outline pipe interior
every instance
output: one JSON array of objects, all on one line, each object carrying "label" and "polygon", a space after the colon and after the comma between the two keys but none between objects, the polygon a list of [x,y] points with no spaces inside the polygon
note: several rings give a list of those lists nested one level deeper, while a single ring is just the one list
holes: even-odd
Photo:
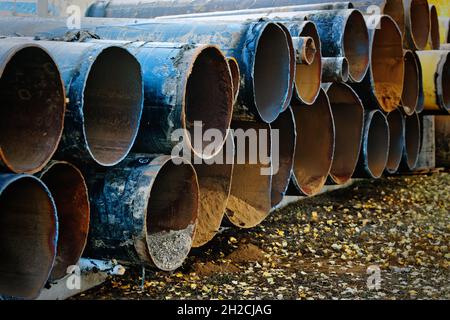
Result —
[{"label": "pipe interior", "polygon": [[398,170],[400,163],[402,155],[404,139],[404,120],[401,111],[397,109],[397,110],[391,112],[387,115],[387,119],[389,127],[389,147],[388,160],[386,166],[386,168],[389,172],[394,173]]},{"label": "pipe interior", "polygon": [[72,165],[65,163],[54,163],[42,176],[42,180],[48,187],[54,199],[57,210],[59,226],[57,252],[55,263],[50,278],[53,280],[59,279],[65,276],[68,267],[77,263],[83,252],[86,242],[89,229],[89,215],[90,211],[88,191],[85,182],[84,178],[80,171]]},{"label": "pipe interior", "polygon": [[55,211],[51,197],[45,188],[37,179],[30,177],[22,177],[9,184],[0,195],[0,292],[4,295],[28,298],[36,297],[47,280],[53,262],[56,249],[54,242],[56,238],[57,229]]},{"label": "pipe interior", "polygon": [[450,110],[450,61],[450,54],[445,54],[444,58],[443,58],[445,62],[444,62],[442,70],[441,84],[440,85],[442,88],[442,94],[443,104],[444,108],[448,111]]},{"label": "pipe interior", "polygon": [[358,82],[362,80],[366,73],[368,68],[370,59],[369,36],[367,27],[363,15],[358,11],[353,11],[349,16],[344,31],[343,40],[344,52],[349,64],[349,74],[353,80]]},{"label": "pipe interior", "polygon": [[30,46],[21,49],[15,53],[7,63],[3,71],[0,75],[0,156],[11,170],[20,173],[34,173],[42,168],[51,157],[56,149],[62,133],[65,107],[65,97],[63,84],[58,69],[53,60],[45,51],[37,47]]},{"label": "pipe interior", "polygon": [[239,92],[240,86],[240,80],[241,78],[239,66],[237,62],[234,58],[229,58],[227,59],[230,70],[232,80],[234,101],[236,100]]},{"label": "pipe interior", "polygon": [[349,64],[347,59],[345,57],[343,60],[342,58],[341,71],[341,77],[343,82],[347,82],[347,81],[349,78]]},{"label": "pipe interior", "polygon": [[172,270],[180,265],[189,252],[192,244],[195,223],[197,218],[198,204],[198,198],[199,194],[196,173],[190,164],[175,165],[172,161],[168,161],[163,166],[158,173],[154,181],[152,186],[148,203],[146,220],[147,238],[147,243],[150,256],[157,267],[163,270]]},{"label": "pipe interior", "polygon": [[363,119],[363,114],[364,110],[360,100],[351,88],[343,84],[333,84],[327,91],[331,106],[335,128],[335,145],[334,156],[332,166],[330,171],[330,175],[334,182],[338,184],[344,184],[351,178],[355,169],[358,159],[362,139]]},{"label": "pipe interior", "polygon": [[306,23],[300,35],[304,37],[311,37],[316,45],[316,50],[313,62],[309,65],[303,64],[297,64],[295,79],[296,91],[301,100],[307,104],[312,104],[316,98],[320,89],[322,69],[320,37],[314,24],[312,23]]},{"label": "pipe interior", "polygon": [[433,50],[438,50],[440,46],[440,38],[439,19],[436,8],[435,6],[431,6],[430,11],[430,36],[431,46]]},{"label": "pipe interior", "polygon": [[402,38],[396,25],[390,18],[384,15],[381,19],[381,28],[375,30],[372,48],[372,57],[371,68],[374,81],[375,91],[375,95],[384,112],[389,112],[397,108],[400,102],[403,88],[404,70]]},{"label": "pipe interior", "polygon": [[385,116],[380,112],[375,112],[373,116],[369,125],[368,137],[367,144],[367,158],[368,168],[374,177],[381,177],[382,174],[386,166],[388,156],[389,146],[389,128],[386,121]]},{"label": "pipe interior", "polygon": [[428,2],[427,0],[411,0],[410,11],[411,36],[419,50],[424,49],[428,42],[430,30],[430,16]]},{"label": "pipe interior", "polygon": [[142,110],[142,103],[143,95],[141,69],[136,59],[124,49],[117,47],[109,47],[102,51],[96,58],[90,70],[84,91],[84,128],[88,147],[95,161],[102,165],[109,166],[115,165],[127,155],[133,144],[139,127],[139,123]]},{"label": "pipe interior", "polygon": [[271,124],[272,132],[272,138],[277,129],[278,131],[278,141],[273,140],[273,144],[278,143],[279,153],[279,161],[278,172],[272,175],[272,207],[274,207],[281,202],[285,193],[289,183],[292,171],[294,159],[296,136],[295,120],[291,109],[290,108],[285,111]]},{"label": "pipe interior", "polygon": [[405,20],[404,9],[403,0],[386,0],[385,5],[383,9],[383,14],[391,16],[398,26],[402,34],[405,30]]},{"label": "pipe interior", "polygon": [[414,169],[417,163],[420,151],[421,133],[419,117],[415,113],[414,115],[405,117],[405,148],[407,160],[407,165],[409,169]]},{"label": "pipe interior", "polygon": [[416,109],[418,103],[419,95],[419,71],[417,63],[415,58],[412,52],[406,51],[404,58],[405,72],[403,89],[402,96],[402,106],[405,111],[405,113],[411,115]]},{"label": "pipe interior", "polygon": [[296,149],[294,163],[294,170],[295,178],[302,192],[308,195],[313,195],[320,192],[325,182],[331,167],[334,149],[334,128],[330,105],[326,95],[322,89],[316,101],[311,107],[299,106],[294,106],[293,109],[295,115],[297,134]]},{"label": "pipe interior", "polygon": [[268,24],[264,30],[258,42],[254,65],[254,75],[255,100],[257,108],[262,119],[267,122],[271,122],[276,119],[282,108],[289,93],[290,83],[289,85],[290,73],[290,52],[286,35],[282,29],[275,24]]},{"label": "pipe interior", "polygon": [[310,64],[314,60],[316,52],[316,48],[314,40],[311,38],[307,38],[304,45],[305,46],[304,53],[306,61]]},{"label": "pipe interior", "polygon": [[[212,156],[215,148],[211,148],[212,152],[210,154],[203,149],[211,143],[210,141],[203,141],[202,137],[196,138],[194,134],[195,130],[195,122],[200,122],[203,132],[210,129],[219,130],[223,138],[219,141],[214,141],[218,148],[223,144],[231,121],[234,100],[232,80],[227,61],[223,56],[219,49],[211,47],[202,50],[196,58],[187,82],[185,97],[186,104],[185,109],[185,114],[186,128],[189,132],[191,137],[191,146],[198,155]],[[202,139],[201,150],[196,150],[195,139]]]}]

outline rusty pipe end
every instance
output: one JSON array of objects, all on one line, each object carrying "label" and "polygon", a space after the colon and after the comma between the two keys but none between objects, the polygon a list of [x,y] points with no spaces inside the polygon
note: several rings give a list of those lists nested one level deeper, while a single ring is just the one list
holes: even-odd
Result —
[{"label": "rusty pipe end", "polygon": [[432,50],[439,50],[440,46],[440,30],[439,19],[436,6],[434,5],[430,5],[430,31],[429,44]]},{"label": "rusty pipe end", "polygon": [[386,0],[382,10],[383,14],[390,16],[396,23],[397,24],[402,35],[404,35],[405,31],[405,7],[403,1],[404,0]]},{"label": "rusty pipe end", "polygon": [[419,103],[420,91],[420,79],[418,61],[411,50],[405,50],[404,53],[404,66],[405,64],[404,73],[403,91],[402,94],[401,105],[405,114],[410,115],[414,114],[417,108]]},{"label": "rusty pipe end", "polygon": [[410,171],[414,170],[417,165],[419,158],[421,143],[421,128],[420,121],[419,117],[417,113],[414,113],[410,116],[405,116],[404,121],[405,122],[404,147],[402,153],[401,169],[406,171]]},{"label": "rusty pipe end", "polygon": [[83,175],[78,168],[68,162],[58,161],[51,161],[39,175],[42,180],[48,187],[54,199],[57,210],[59,225],[59,233],[56,259],[49,280],[52,281],[60,279],[65,276],[69,266],[76,265],[81,256],[86,245],[90,219],[90,207],[88,191]]},{"label": "rusty pipe end", "polygon": [[390,112],[386,116],[389,128],[389,147],[388,160],[385,169],[387,173],[393,174],[397,172],[399,168],[402,156],[404,146],[405,134],[405,127],[404,118],[402,112],[398,109]]},{"label": "rusty pipe end", "polygon": [[58,233],[58,220],[56,212],[56,208],[49,190],[37,177],[26,175],[0,174],[0,291],[1,295],[30,299],[36,298],[47,281],[55,258]]},{"label": "rusty pipe end", "polygon": [[303,64],[310,65],[314,61],[316,52],[316,48],[314,40],[312,37],[293,37],[293,39],[296,55],[296,63],[299,64]]},{"label": "rusty pipe end", "polygon": [[430,31],[430,12],[429,5],[427,0],[407,0],[405,8],[406,33],[405,40],[405,45],[414,50],[423,50],[426,46],[428,42]]},{"label": "rusty pipe end", "polygon": [[66,99],[64,85],[58,68],[48,51],[36,44],[27,42],[2,39],[1,43],[4,53],[0,66],[0,127],[0,165],[4,166],[10,171],[17,173],[35,173],[42,169],[54,154],[61,138],[63,130],[65,107]]},{"label": "rusty pipe end", "polygon": [[349,78],[349,67],[348,60],[344,57],[322,57],[322,80],[325,82],[347,82]]}]

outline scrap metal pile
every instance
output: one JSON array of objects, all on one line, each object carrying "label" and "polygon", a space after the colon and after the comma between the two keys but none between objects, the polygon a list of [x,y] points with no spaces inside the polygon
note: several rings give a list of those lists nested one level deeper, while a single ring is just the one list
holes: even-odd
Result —
[{"label": "scrap metal pile", "polygon": [[[212,239],[223,224],[232,224],[240,228],[251,228],[262,222],[282,201],[285,195],[316,195],[327,184],[345,184],[353,178],[379,178],[383,175],[414,170],[421,151],[421,115],[448,115],[450,108],[450,53],[448,12],[438,18],[436,7],[425,0],[363,0],[330,3],[320,0],[203,1],[114,0],[96,2],[89,9],[79,28],[68,30],[66,18],[0,17],[0,295],[27,298],[36,298],[45,284],[65,277],[68,266],[76,265],[81,256],[155,267],[169,272],[181,266],[192,247],[200,247]],[[172,138],[179,130],[192,158],[191,163],[173,156],[173,151],[180,143]],[[256,140],[246,139],[244,145],[247,156],[241,157],[236,151],[238,132],[257,132]],[[211,141],[200,136],[209,129],[220,134],[215,148],[208,148]],[[266,144],[265,155],[252,162],[252,150]]]}]

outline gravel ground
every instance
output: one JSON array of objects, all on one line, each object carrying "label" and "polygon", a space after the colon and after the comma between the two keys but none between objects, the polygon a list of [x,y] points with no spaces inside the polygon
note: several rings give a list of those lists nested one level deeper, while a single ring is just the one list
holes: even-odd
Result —
[{"label": "gravel ground", "polygon": [[277,211],[258,227],[250,230],[239,230],[235,228],[225,228],[212,242],[201,248],[192,251],[189,258],[180,270],[170,273],[147,270],[143,287],[140,269],[128,269],[124,277],[112,277],[103,285],[80,295],[74,299],[450,299],[449,245],[450,235],[450,173],[437,173],[429,176],[391,177],[374,181],[359,181],[348,188],[304,200]]}]

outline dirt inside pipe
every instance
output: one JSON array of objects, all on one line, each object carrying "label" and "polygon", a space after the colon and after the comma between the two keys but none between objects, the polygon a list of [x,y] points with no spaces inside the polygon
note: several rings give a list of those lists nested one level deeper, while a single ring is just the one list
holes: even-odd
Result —
[{"label": "dirt inside pipe", "polygon": [[419,67],[413,53],[410,51],[406,51],[404,57],[405,72],[402,96],[402,107],[404,111],[407,115],[412,115],[416,110],[419,98]]},{"label": "dirt inside pipe", "polygon": [[295,119],[291,107],[279,115],[277,120],[271,124],[272,134],[275,134],[276,130],[278,130],[279,141],[278,145],[279,155],[279,169],[277,173],[272,176],[272,207],[276,207],[281,202],[289,184],[292,172],[295,151],[296,135]]},{"label": "dirt inside pipe", "polygon": [[417,163],[420,151],[421,133],[420,125],[420,121],[418,116],[416,113],[411,116],[405,116],[405,137],[404,146],[406,154],[406,158],[407,166],[410,170],[414,169]]},{"label": "dirt inside pipe", "polygon": [[60,140],[62,132],[65,107],[65,98],[64,87],[57,67],[51,57],[42,48],[31,46],[20,48],[7,62],[5,67],[0,73],[0,157],[10,170],[19,173],[34,173],[42,169],[54,153]]},{"label": "dirt inside pipe", "polygon": [[402,112],[398,109],[391,112],[387,115],[387,119],[389,127],[389,147],[388,160],[386,166],[386,170],[390,173],[394,173],[398,170],[400,163],[402,155],[404,144],[404,121]]},{"label": "dirt inside pipe", "polygon": [[375,30],[372,48],[372,58],[371,67],[374,84],[374,93],[382,109],[386,112],[390,112],[397,108],[400,103],[403,89],[404,71],[403,51],[402,44],[402,39],[398,29],[394,21],[386,16],[382,16],[380,24],[380,28]]},{"label": "dirt inside pipe", "polygon": [[386,0],[385,5],[383,9],[383,14],[385,14],[391,16],[398,26],[403,35],[404,31],[405,33],[405,18],[403,0]]},{"label": "dirt inside pipe", "polygon": [[430,31],[430,17],[428,1],[426,0],[411,0],[410,11],[411,36],[418,50],[421,50],[425,48],[428,42]]},{"label": "dirt inside pipe", "polygon": [[239,66],[235,58],[229,58],[227,59],[232,79],[233,89],[233,94],[234,100],[232,101],[236,101],[237,98],[239,93],[240,85],[240,80],[241,78]]},{"label": "dirt inside pipe", "polygon": [[294,177],[300,190],[307,195],[313,195],[320,192],[325,183],[331,168],[334,149],[334,127],[332,114],[328,98],[323,90],[321,90],[318,97],[312,106],[296,105],[292,107],[294,114],[296,123],[297,133],[296,149],[294,161]]},{"label": "dirt inside pipe", "polygon": [[335,148],[332,166],[330,172],[330,176],[336,184],[345,184],[352,176],[358,159],[362,138],[362,132],[364,120],[363,117],[364,109],[360,100],[354,91],[348,86],[344,84],[333,83],[327,92],[329,98],[333,116],[335,128]]},{"label": "dirt inside pipe", "polygon": [[388,157],[389,143],[389,128],[386,122],[385,116],[380,112],[375,112],[371,120],[369,129],[368,133],[367,148],[367,162],[368,168],[374,177],[380,177],[385,169]]},{"label": "dirt inside pipe", "polygon": [[138,130],[142,108],[142,81],[140,65],[133,56],[124,49],[117,47],[111,47],[106,49],[97,56],[91,68],[84,90],[84,128],[88,147],[95,161],[102,165],[109,166],[117,164],[127,155],[133,144]]},{"label": "dirt inside pipe", "polygon": [[358,11],[353,11],[348,18],[345,28],[343,37],[343,43],[345,55],[348,61],[349,67],[349,75],[353,81],[360,82],[364,77],[368,69],[370,60],[369,37],[368,30],[363,15]]},{"label": "dirt inside pipe", "polygon": [[254,97],[258,111],[262,119],[266,122],[271,122],[276,119],[289,94],[290,82],[289,84],[290,74],[290,52],[286,35],[282,29],[275,24],[268,24],[260,38],[257,46],[253,72],[255,93]]},{"label": "dirt inside pipe", "polygon": [[434,5],[430,6],[430,40],[431,48],[434,50],[438,50],[440,46],[440,34],[439,19],[436,7]]},{"label": "dirt inside pipe", "polygon": [[148,204],[146,221],[148,250],[154,264],[160,269],[166,271],[170,271],[179,267],[183,262],[187,256],[191,248],[193,235],[197,218],[198,206],[198,186],[195,172],[190,164],[175,165],[171,160],[162,167],[153,183]]},{"label": "dirt inside pipe", "polygon": [[55,209],[51,197],[44,186],[36,178],[24,176],[9,184],[0,195],[0,295],[28,298],[35,298],[47,280],[54,260],[56,249],[57,226]]},{"label": "dirt inside pipe", "polygon": [[90,211],[88,191],[82,173],[75,167],[69,163],[61,162],[56,162],[48,167],[41,178],[47,186],[52,194],[57,209],[59,226],[57,252],[55,262],[50,276],[50,280],[56,280],[65,276],[68,267],[76,264],[81,256],[87,241],[87,236],[89,229]]},{"label": "dirt inside pipe", "polygon": [[303,64],[297,64],[297,67],[295,77],[295,83],[297,95],[304,104],[312,104],[318,95],[320,89],[322,68],[320,39],[316,28],[313,23],[307,23],[303,28],[299,36],[310,37],[313,39],[316,46],[316,50],[313,62],[309,65]]},{"label": "dirt inside pipe", "polygon": [[[187,82],[185,97],[185,115],[186,127],[190,134],[192,146],[196,154],[208,157],[213,156],[213,152],[209,153],[203,149],[211,143],[210,141],[203,141],[202,137],[195,137],[195,122],[200,122],[203,133],[207,130],[212,129],[218,130],[221,134],[223,138],[219,141],[214,142],[219,146],[223,145],[231,120],[234,100],[232,79],[227,62],[220,50],[214,47],[207,47],[197,55]],[[202,139],[201,150],[196,149],[195,139]]]}]

